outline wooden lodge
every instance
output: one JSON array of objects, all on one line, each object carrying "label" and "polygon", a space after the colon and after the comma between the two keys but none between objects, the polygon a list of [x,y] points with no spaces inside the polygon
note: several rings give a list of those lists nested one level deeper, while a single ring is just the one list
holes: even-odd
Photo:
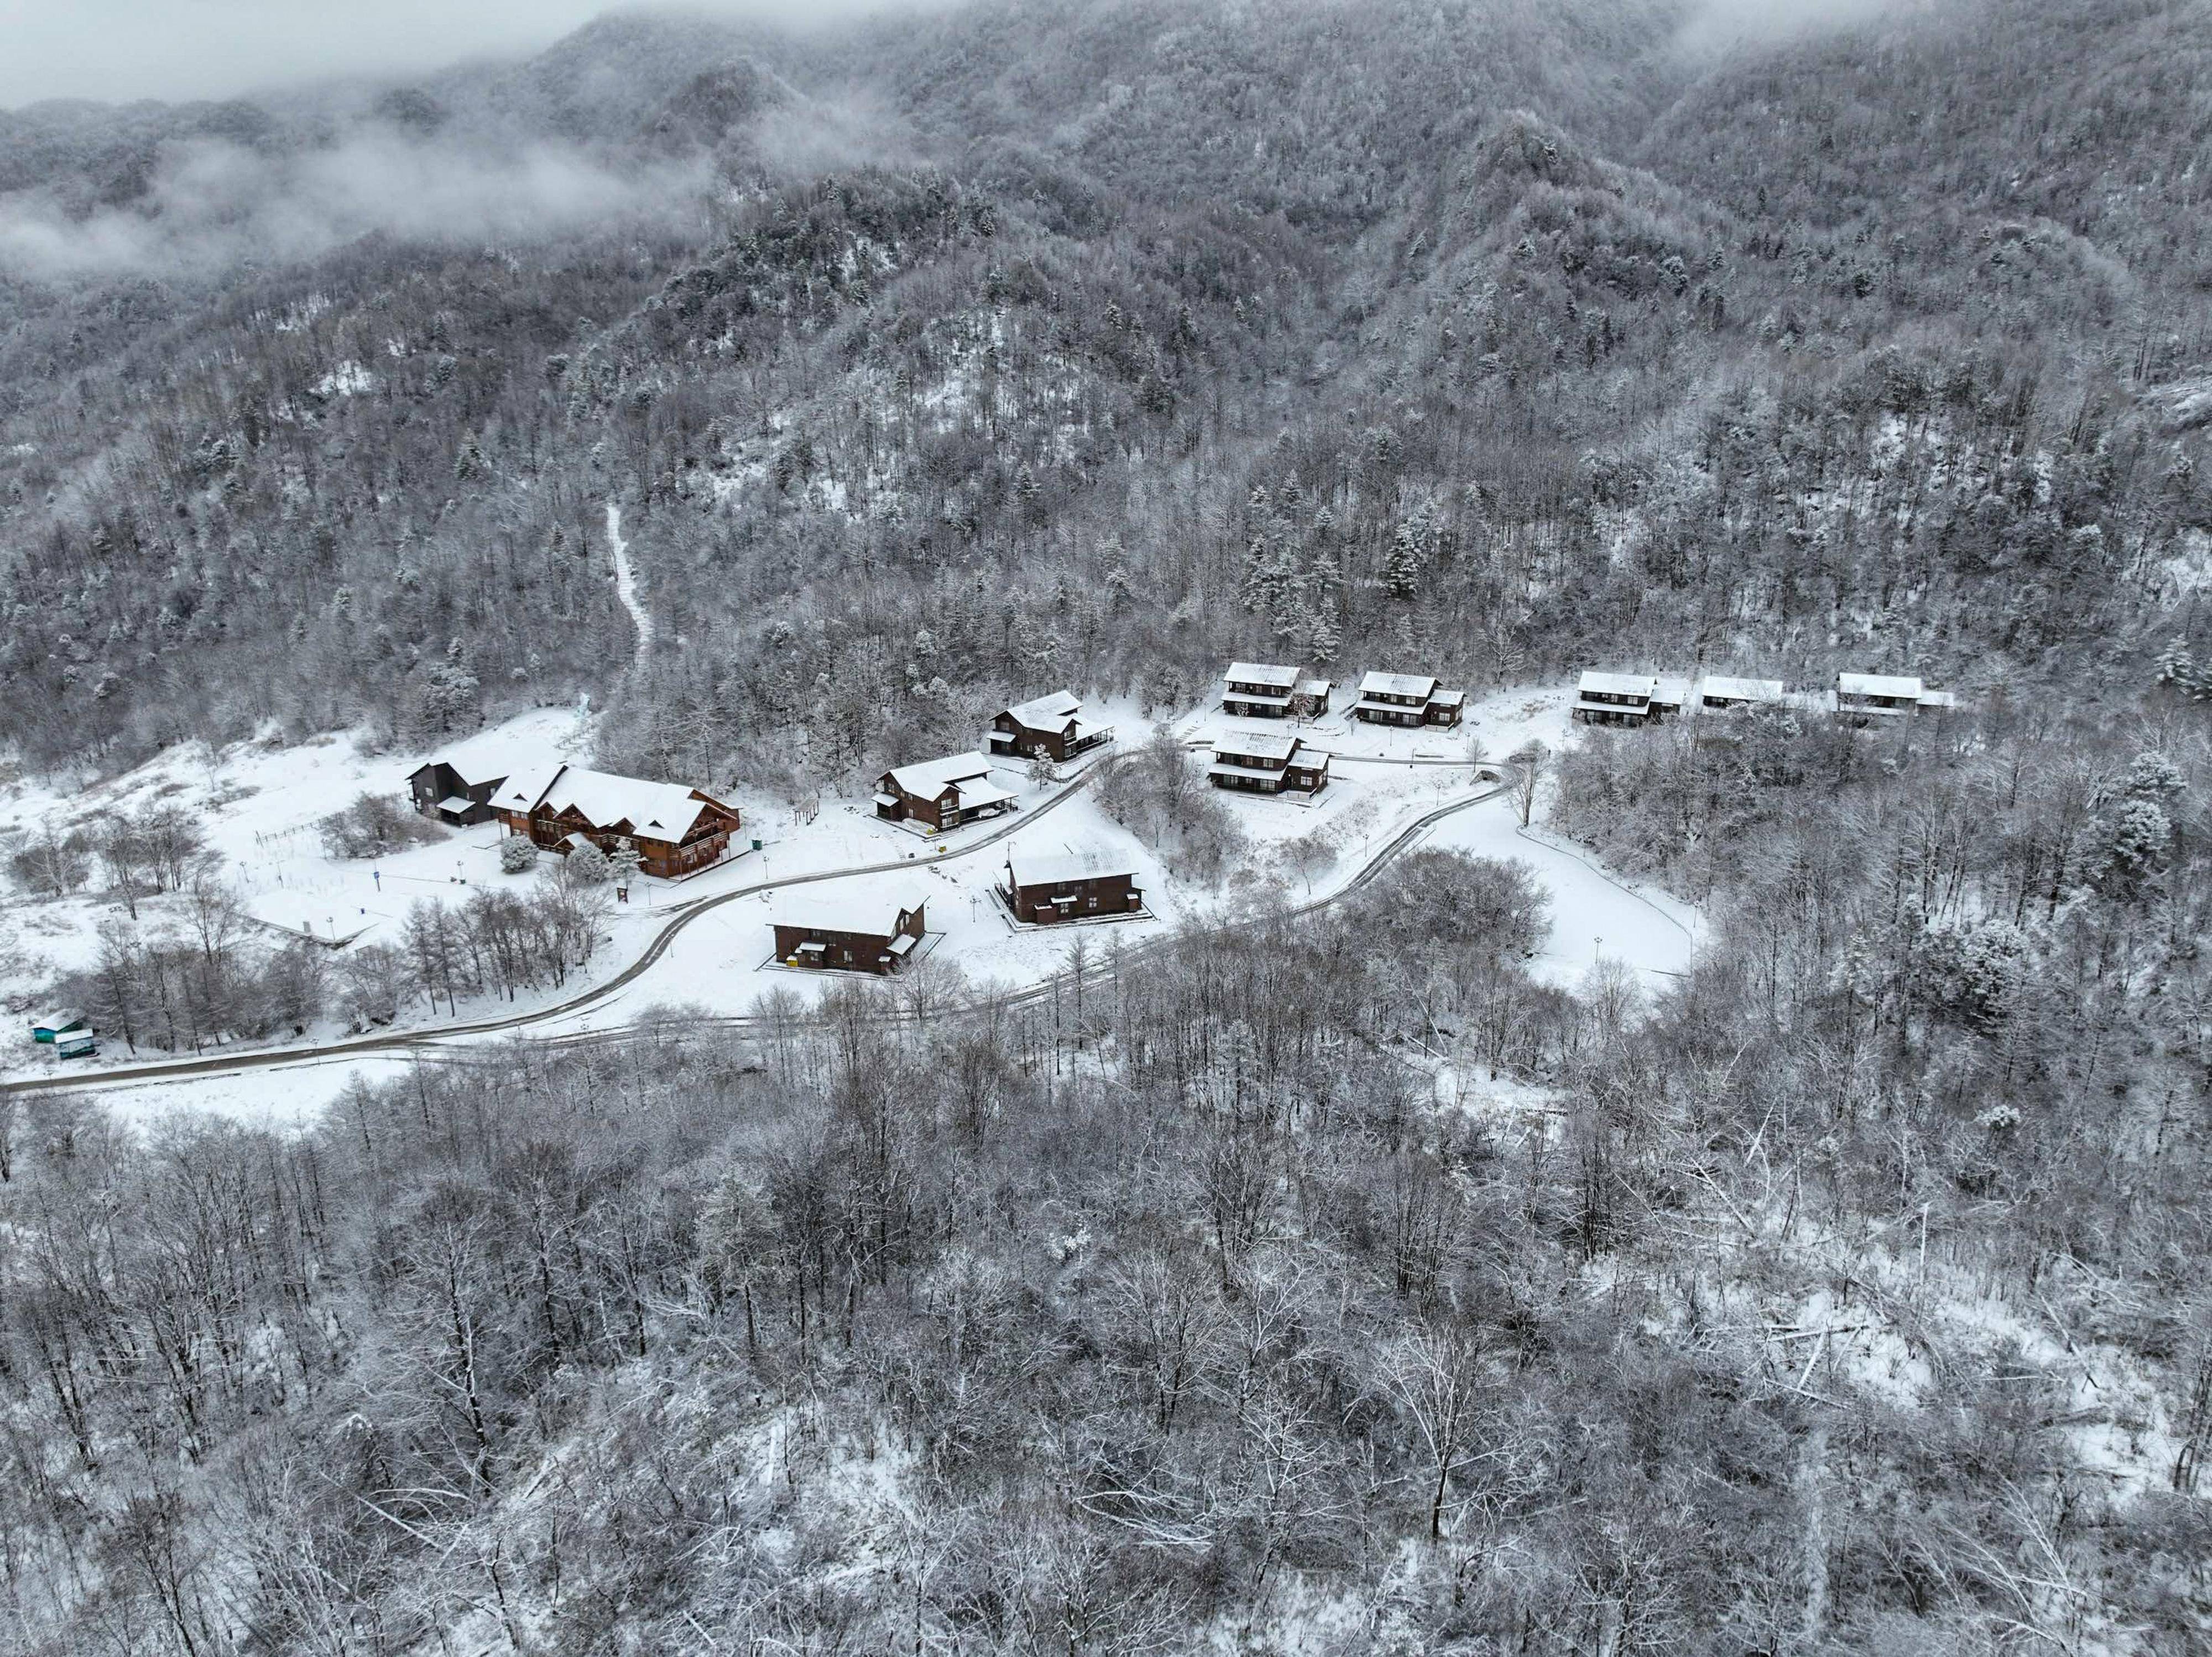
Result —
[{"label": "wooden lodge", "polygon": [[995,715],[988,741],[992,754],[1046,760],[1060,764],[1112,739],[1113,727],[1095,724],[1082,718],[1080,701],[1070,692],[1060,691],[1006,708]]},{"label": "wooden lodge", "polygon": [[942,832],[982,816],[1000,815],[1013,806],[1017,795],[993,780],[989,759],[981,753],[972,752],[893,768],[881,775],[874,801],[878,817],[893,822],[915,821],[932,832]]},{"label": "wooden lodge", "polygon": [[1325,677],[1309,676],[1292,665],[1232,661],[1225,671],[1222,701],[1224,711],[1234,716],[1257,718],[1317,718],[1328,713],[1333,683]]},{"label": "wooden lodge", "polygon": [[825,895],[793,899],[773,923],[776,958],[787,966],[885,974],[894,973],[915,959],[926,935],[925,895],[918,891],[885,897]]},{"label": "wooden lodge", "polygon": [[1055,853],[1013,853],[1007,857],[1006,882],[1000,892],[1017,921],[1031,924],[1051,924],[1082,920],[1127,919],[1142,912],[1144,897],[1129,860],[1121,854],[1090,849]]},{"label": "wooden lodge", "polygon": [[1571,715],[1576,723],[1638,726],[1659,721],[1661,711],[1654,707],[1654,697],[1660,686],[1655,675],[1584,671],[1581,676]]},{"label": "wooden lodge", "polygon": [[739,812],[700,790],[680,784],[651,782],[563,764],[538,766],[503,780],[490,799],[495,813],[510,833],[526,836],[540,847],[566,853],[586,841],[611,853],[626,839],[640,855],[642,873],[671,879],[708,866],[723,857],[740,824]]},{"label": "wooden lodge", "polygon": [[1919,677],[1839,672],[1836,681],[1835,704],[1838,716],[1863,725],[1917,716],[1928,693]]},{"label": "wooden lodge", "polygon": [[1783,701],[1786,689],[1783,681],[1710,675],[1700,683],[1699,707],[1705,711],[1731,711],[1748,707],[1777,705]]},{"label": "wooden lodge", "polygon": [[1213,786],[1275,794],[1287,792],[1319,792],[1328,782],[1330,755],[1305,746],[1299,737],[1289,734],[1227,732],[1215,738],[1208,776]]},{"label": "wooden lodge", "polygon": [[1464,714],[1465,692],[1442,689],[1434,677],[1369,671],[1359,683],[1358,697],[1349,710],[1352,716],[1368,722],[1409,727],[1459,725]]},{"label": "wooden lodge", "polygon": [[1222,706],[1226,713],[1241,717],[1281,718],[1291,714],[1294,694],[1300,683],[1300,671],[1294,666],[1231,661],[1225,672]]}]

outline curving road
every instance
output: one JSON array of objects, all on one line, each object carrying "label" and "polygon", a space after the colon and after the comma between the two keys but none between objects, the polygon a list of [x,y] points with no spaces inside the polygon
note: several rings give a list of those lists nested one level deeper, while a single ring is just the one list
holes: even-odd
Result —
[{"label": "curving road", "polygon": [[[441,1062],[466,1062],[459,1053],[439,1050],[455,1038],[506,1033],[560,1020],[606,999],[649,971],[680,933],[701,916],[732,901],[781,889],[911,867],[916,859],[898,859],[768,881],[682,903],[641,954],[616,974],[566,1001],[526,1012],[404,1031],[384,1032],[311,1046],[258,1049],[0,1082],[0,1095],[88,1091],[288,1066],[307,1069],[376,1054],[407,1053]],[[1443,819],[1494,798],[1514,786],[1511,764],[1486,761],[1481,769],[1497,774],[1492,786],[1425,812],[1378,849],[1336,890],[1286,909],[1291,918],[1316,913],[1366,887],[1392,862]],[[1094,765],[1035,810],[1015,814],[1004,824],[938,861],[952,861],[972,855],[1029,826],[1089,786],[1119,758],[1113,756]],[[1018,989],[986,998],[982,1005],[1003,1008],[1044,1000],[1073,981],[1073,973],[1062,970]],[[638,1036],[634,1027],[553,1034],[540,1039],[562,1047],[618,1043]],[[1119,957],[1124,966],[1164,951],[1176,941],[1172,932],[1131,946]],[[757,1022],[747,1015],[726,1015],[690,1021],[695,1027],[744,1030]],[[1454,762],[1410,761],[1382,762],[1432,764]]]}]

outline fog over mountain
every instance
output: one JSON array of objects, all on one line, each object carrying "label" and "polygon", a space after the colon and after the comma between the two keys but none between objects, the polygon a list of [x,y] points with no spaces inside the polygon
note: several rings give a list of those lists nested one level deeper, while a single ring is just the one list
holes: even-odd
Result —
[{"label": "fog over mountain", "polygon": [[[23,1021],[73,1012],[178,1093],[56,1088],[47,1047],[0,1075],[0,1653],[986,1653],[2185,1654],[2212,1642],[2212,0],[1009,0],[877,8],[153,4],[0,7],[0,996]],[[487,731],[558,726],[568,762],[741,804],[730,867],[617,910],[597,843],[517,849],[402,809],[415,767]],[[890,769],[976,750],[1004,710],[1066,689],[1116,734],[1097,768],[1001,756],[989,840],[880,839]],[[880,982],[781,971],[769,874],[918,880],[949,943]],[[1092,837],[1142,857],[1142,920],[1051,932],[959,880]],[[1328,791],[1298,802],[1238,793],[1207,746],[1233,727],[1334,752]],[[1465,688],[1468,725],[1382,731],[1348,715],[1371,671]],[[1334,683],[1328,717],[1237,727],[1222,689],[1231,661]],[[287,1047],[329,1101],[276,1125],[237,1108],[246,1055]],[[1689,718],[1613,722],[1589,671],[1684,683]],[[303,932],[241,883],[303,855],[332,892]],[[311,810],[270,802],[337,755],[361,773]],[[1772,686],[1707,717],[1698,683]],[[1914,683],[1854,706],[1839,673]]]}]

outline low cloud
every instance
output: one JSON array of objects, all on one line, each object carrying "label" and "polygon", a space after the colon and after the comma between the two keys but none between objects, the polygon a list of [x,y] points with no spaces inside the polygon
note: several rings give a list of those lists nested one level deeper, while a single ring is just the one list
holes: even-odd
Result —
[{"label": "low cloud", "polygon": [[543,143],[515,148],[362,135],[335,146],[274,155],[216,141],[167,144],[143,200],[75,216],[39,191],[0,197],[0,268],[40,280],[127,273],[206,275],[249,261],[279,262],[313,257],[371,234],[461,246],[520,242],[593,226],[674,222],[700,213],[711,176],[704,159],[615,167],[577,148]]},{"label": "low cloud", "polygon": [[1693,50],[1723,49],[1744,44],[1764,45],[1856,27],[1887,15],[1935,9],[1929,0],[1707,0],[1691,15],[1681,33],[1681,45]]}]

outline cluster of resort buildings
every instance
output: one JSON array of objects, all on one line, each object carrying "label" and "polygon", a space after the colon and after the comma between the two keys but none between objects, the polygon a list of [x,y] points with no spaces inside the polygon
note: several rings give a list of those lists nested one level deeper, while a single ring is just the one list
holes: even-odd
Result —
[{"label": "cluster of resort buildings", "polygon": [[[541,849],[565,855],[588,842],[643,874],[669,881],[691,877],[729,856],[743,827],[738,810],[697,786],[641,780],[552,761],[512,764],[463,749],[416,768],[408,781],[416,810],[458,828],[495,822]],[[1019,795],[994,775],[994,762],[1068,763],[1112,742],[1114,728],[1085,715],[1080,699],[1064,689],[1002,709],[992,719],[982,750],[896,767],[880,774],[872,800],[877,816],[930,837],[1019,808]],[[773,920],[775,960],[787,966],[892,974],[922,956],[928,940],[926,893],[919,889],[875,895],[829,895],[792,898]],[[1085,847],[1009,854],[993,894],[1015,927],[1126,920],[1146,914],[1137,866],[1126,851]],[[1784,704],[1790,694],[1778,679],[1589,671],[1581,675],[1571,716],[1578,723],[1620,726],[1657,725],[1690,712],[1719,713]],[[1329,785],[1331,756],[1292,730],[1224,729],[1213,735],[1207,777],[1215,787],[1272,795],[1316,796]],[[1312,721],[1331,713],[1335,683],[1294,665],[1235,661],[1224,673],[1220,709],[1242,719]],[[1403,729],[1454,729],[1463,722],[1467,695],[1422,673],[1367,672],[1344,711],[1352,720]],[[1844,671],[1836,675],[1831,705],[1838,718],[1866,725],[1953,708],[1956,698],[1911,676]],[[68,1058],[96,1051],[96,1036],[79,1016],[62,1012],[35,1021],[33,1037]]]},{"label": "cluster of resort buildings", "polygon": [[[687,784],[648,781],[552,762],[513,765],[495,750],[477,755],[466,745],[411,773],[410,793],[419,813],[458,827],[495,822],[541,849],[565,855],[588,843],[658,879],[683,880],[730,856],[743,827],[738,808]],[[1019,793],[994,774],[994,766],[1020,760],[1057,767],[1110,744],[1114,728],[1087,715],[1079,697],[1063,690],[1004,708],[990,722],[986,751],[975,750],[893,768],[878,776],[873,799],[875,815],[930,837],[1019,808]],[[928,939],[925,896],[919,892],[795,896],[781,906],[773,925],[775,961],[789,965],[889,974],[919,958]],[[1136,864],[1125,853],[1103,848],[1075,848],[1056,853],[1015,853],[994,894],[1017,927],[1141,917],[1146,912]]]},{"label": "cluster of resort buildings", "polygon": [[[1692,681],[1663,675],[1591,671],[1582,673],[1571,713],[1577,723],[1635,726],[1660,724],[1688,710],[1721,712],[1784,704],[1789,694],[1783,680],[1707,675]],[[1860,725],[1916,717],[1923,712],[1947,710],[1957,705],[1954,693],[1928,688],[1920,677],[1844,671],[1836,675],[1832,707],[1838,716]]]}]

